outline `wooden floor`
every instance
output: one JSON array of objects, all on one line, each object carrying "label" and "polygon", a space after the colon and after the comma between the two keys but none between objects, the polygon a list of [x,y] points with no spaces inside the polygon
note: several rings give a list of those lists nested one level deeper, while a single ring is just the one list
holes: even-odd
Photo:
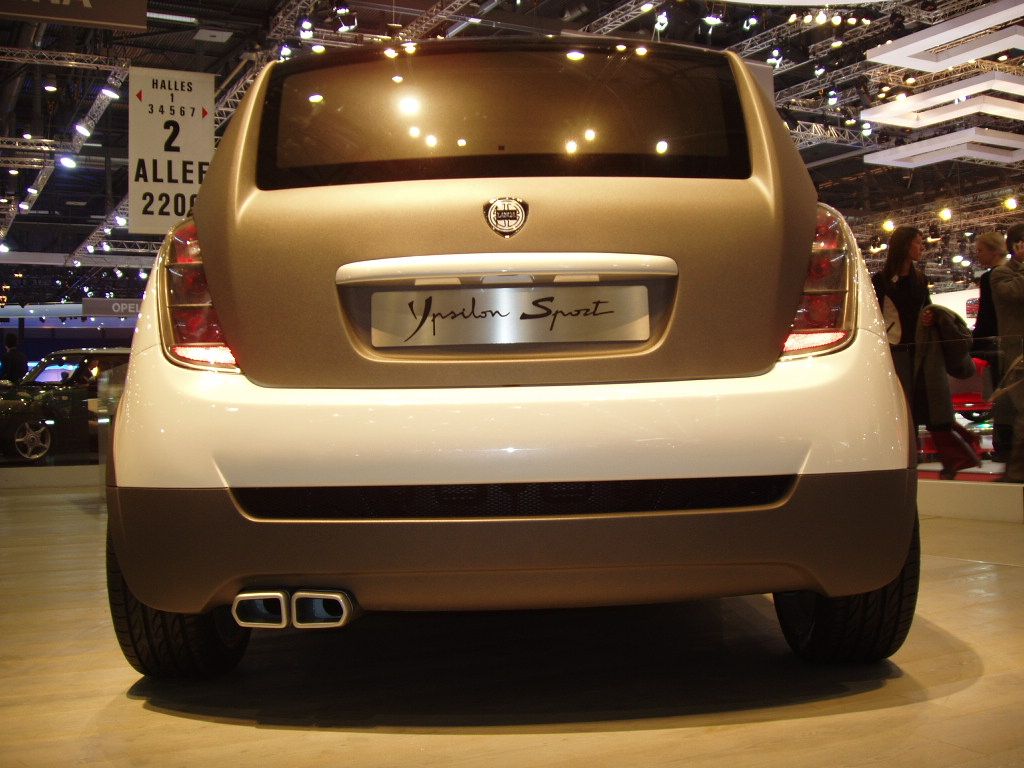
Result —
[{"label": "wooden floor", "polygon": [[491,768],[626,766],[924,767],[1024,766],[1024,525],[925,517],[922,523],[924,558],[920,608],[908,642],[890,662],[865,667],[823,668],[799,663],[785,648],[767,597],[715,600],[685,605],[523,614],[367,616],[342,631],[257,633],[238,672],[213,683],[173,685],[144,681],[123,661],[108,622],[103,569],[105,510],[98,494],[88,489],[0,490],[0,766],[312,766],[484,766]]}]

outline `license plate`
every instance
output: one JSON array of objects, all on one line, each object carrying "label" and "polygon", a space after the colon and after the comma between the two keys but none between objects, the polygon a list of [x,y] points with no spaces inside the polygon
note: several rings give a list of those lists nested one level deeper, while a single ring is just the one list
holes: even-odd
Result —
[{"label": "license plate", "polygon": [[428,346],[644,341],[649,338],[650,330],[647,287],[643,286],[547,286],[489,287],[375,292],[371,300],[371,343],[377,348]]}]

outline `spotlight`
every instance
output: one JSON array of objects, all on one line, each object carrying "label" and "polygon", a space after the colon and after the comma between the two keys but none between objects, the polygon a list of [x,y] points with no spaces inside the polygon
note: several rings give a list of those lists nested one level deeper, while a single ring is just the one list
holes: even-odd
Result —
[{"label": "spotlight", "polygon": [[49,93],[53,93],[57,91],[57,86],[55,77],[51,74],[46,74],[43,79],[43,89]]}]

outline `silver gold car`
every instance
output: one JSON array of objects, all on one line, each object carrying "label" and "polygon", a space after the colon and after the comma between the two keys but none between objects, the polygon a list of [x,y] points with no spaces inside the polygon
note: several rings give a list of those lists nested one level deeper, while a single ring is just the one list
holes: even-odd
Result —
[{"label": "silver gold car", "polygon": [[146,675],[193,676],[220,673],[239,662],[251,629],[343,627],[362,611],[482,610],[609,606],[771,592],[788,643],[809,660],[871,661],[897,651],[911,626],[917,589],[918,552],[911,426],[859,251],[841,215],[817,202],[812,183],[773,105],[737,56],[676,45],[568,38],[538,41],[501,39],[376,46],[272,64],[256,80],[220,144],[192,216],[168,234],[147,288],[116,424],[108,490],[110,602],[117,635],[128,661]]}]

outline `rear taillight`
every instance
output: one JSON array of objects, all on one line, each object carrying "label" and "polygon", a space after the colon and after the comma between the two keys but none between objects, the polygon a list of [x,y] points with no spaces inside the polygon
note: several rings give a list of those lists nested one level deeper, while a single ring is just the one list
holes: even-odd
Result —
[{"label": "rear taillight", "polygon": [[839,214],[831,208],[818,204],[817,221],[814,240],[803,291],[790,333],[784,344],[783,356],[793,356],[815,354],[834,350],[846,344],[853,335],[854,295],[851,289],[855,249],[851,234]]},{"label": "rear taillight", "polygon": [[227,345],[208,288],[196,226],[193,220],[186,220],[168,234],[161,252],[162,310],[162,332],[165,351],[171,360],[187,366],[238,372],[238,368],[233,354]]}]

